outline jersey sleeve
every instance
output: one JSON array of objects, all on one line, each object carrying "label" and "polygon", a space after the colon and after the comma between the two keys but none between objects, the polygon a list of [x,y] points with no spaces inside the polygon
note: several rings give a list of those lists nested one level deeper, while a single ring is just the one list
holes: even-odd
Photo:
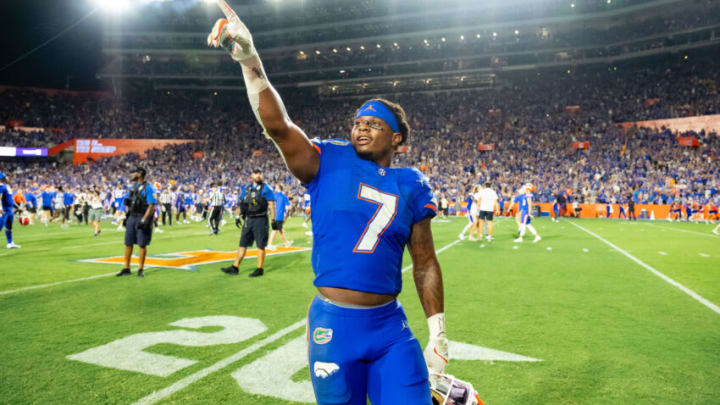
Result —
[{"label": "jersey sleeve", "polygon": [[305,185],[305,186],[309,193],[317,187],[323,177],[323,173],[334,170],[334,169],[342,159],[343,156],[348,156],[351,152],[354,156],[355,153],[349,141],[340,139],[330,139],[322,140],[315,138],[310,141],[320,156],[320,166],[312,181]]},{"label": "jersey sleeve", "polygon": [[155,193],[153,187],[147,183],[146,188],[146,200],[147,204],[156,204],[157,202],[156,198],[155,197]]},{"label": "jersey sleeve", "polygon": [[408,203],[412,213],[412,223],[413,225],[425,219],[435,217],[437,213],[437,203],[433,195],[428,179],[421,173],[414,169],[411,171],[413,179],[412,187],[413,187]]},{"label": "jersey sleeve", "polygon": [[266,200],[269,201],[275,201],[275,195],[271,188],[266,184],[264,184],[264,189],[263,191],[265,195]]}]

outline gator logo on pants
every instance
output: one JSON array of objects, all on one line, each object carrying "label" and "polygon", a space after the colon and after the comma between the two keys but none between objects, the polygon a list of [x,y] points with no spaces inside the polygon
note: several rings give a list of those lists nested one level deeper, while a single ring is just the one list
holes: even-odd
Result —
[{"label": "gator logo on pants", "polygon": [[317,344],[326,344],[332,340],[333,333],[333,329],[318,327],[313,332],[313,341]]}]

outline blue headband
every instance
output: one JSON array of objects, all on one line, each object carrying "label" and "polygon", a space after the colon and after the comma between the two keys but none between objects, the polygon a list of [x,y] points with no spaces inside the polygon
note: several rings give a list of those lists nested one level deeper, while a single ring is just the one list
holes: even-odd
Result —
[{"label": "blue headband", "polygon": [[383,103],[378,101],[370,101],[363,105],[358,111],[355,118],[356,119],[363,116],[370,116],[379,118],[389,125],[394,132],[400,132],[398,123],[396,118],[392,111]]}]

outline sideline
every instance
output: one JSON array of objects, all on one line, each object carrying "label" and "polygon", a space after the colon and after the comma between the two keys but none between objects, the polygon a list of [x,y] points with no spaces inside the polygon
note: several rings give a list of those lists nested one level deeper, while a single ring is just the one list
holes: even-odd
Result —
[{"label": "sideline", "polygon": [[702,236],[704,236],[716,239],[719,238],[719,237],[709,232],[707,233],[703,233],[695,231],[690,231],[682,229],[678,229],[670,227],[663,226],[649,223],[645,223],[645,225],[673,231],[694,234]]}]

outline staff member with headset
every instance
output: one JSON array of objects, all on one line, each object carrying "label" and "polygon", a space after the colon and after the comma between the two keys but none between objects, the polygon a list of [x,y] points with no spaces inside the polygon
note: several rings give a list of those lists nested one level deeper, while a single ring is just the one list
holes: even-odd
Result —
[{"label": "staff member with headset", "polygon": [[268,210],[273,219],[275,215],[275,198],[272,189],[263,182],[261,169],[255,168],[252,174],[252,183],[242,189],[240,199],[241,215],[246,219],[242,228],[240,241],[236,259],[232,265],[221,269],[225,274],[237,275],[239,266],[245,256],[247,248],[255,242],[259,251],[257,269],[248,276],[256,277],[264,275],[263,266],[266,252],[265,248],[267,244],[269,227],[268,220]]},{"label": "staff member with headset", "polygon": [[144,277],[144,265],[146,254],[146,247],[150,244],[152,233],[153,216],[157,202],[154,195],[154,190],[152,186],[145,181],[146,171],[141,167],[137,167],[131,173],[131,180],[136,182],[131,191],[129,200],[128,213],[126,220],[124,267],[116,276],[130,275],[130,261],[133,249],[133,245],[137,244],[139,248],[139,262],[138,277]]}]

